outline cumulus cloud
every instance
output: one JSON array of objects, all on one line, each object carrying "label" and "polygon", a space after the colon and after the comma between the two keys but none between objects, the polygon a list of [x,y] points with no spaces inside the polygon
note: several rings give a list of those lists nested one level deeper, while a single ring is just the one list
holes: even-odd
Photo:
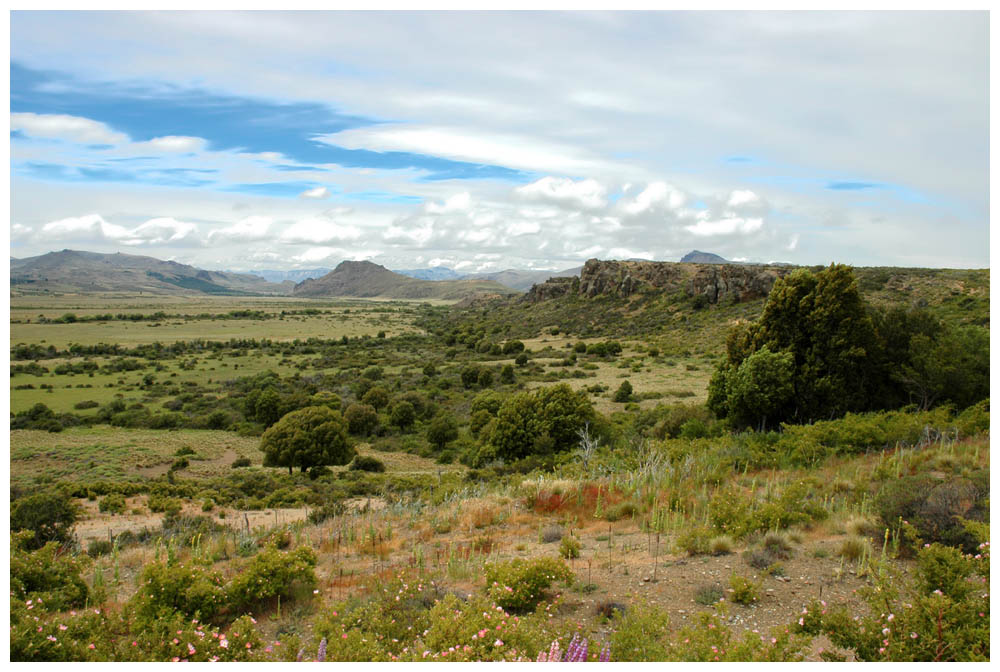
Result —
[{"label": "cumulus cloud", "polygon": [[337,242],[357,241],[362,235],[362,231],[355,225],[338,223],[326,215],[316,217],[308,217],[297,221],[283,231],[280,237],[282,242],[291,243],[300,243],[321,244]]},{"label": "cumulus cloud", "polygon": [[763,219],[757,218],[730,217],[713,221],[707,219],[685,227],[686,230],[696,236],[705,237],[740,234],[749,234],[759,231],[763,225]]},{"label": "cumulus cloud", "polygon": [[90,243],[109,242],[130,246],[151,245],[200,245],[197,235],[197,225],[168,217],[151,219],[131,229],[107,221],[98,213],[83,216],[67,218],[46,223],[41,229],[40,236],[49,242],[64,241],[86,242]]},{"label": "cumulus cloud", "polygon": [[325,199],[329,197],[331,193],[328,188],[322,186],[307,190],[301,193],[299,197],[311,199]]},{"label": "cumulus cloud", "polygon": [[249,216],[227,227],[212,231],[209,235],[209,240],[214,242],[220,240],[240,241],[247,242],[264,240],[268,238],[272,222],[271,218],[260,216]]},{"label": "cumulus cloud", "polygon": [[425,211],[430,214],[443,214],[468,211],[471,207],[472,201],[470,193],[463,192],[450,197],[442,204],[428,202],[424,207]]},{"label": "cumulus cloud", "polygon": [[12,113],[10,118],[11,130],[20,131],[32,137],[58,139],[83,144],[106,144],[115,145],[128,142],[128,136],[115,131],[103,123],[88,118],[59,114]]},{"label": "cumulus cloud", "polygon": [[628,215],[636,215],[662,207],[674,210],[681,207],[687,200],[685,194],[673,186],[661,181],[657,181],[650,184],[633,199],[624,199],[620,206]]},{"label": "cumulus cloud", "polygon": [[605,187],[594,179],[587,179],[576,181],[566,178],[558,178],[549,176],[527,185],[515,189],[515,194],[529,200],[558,203],[584,209],[599,209],[604,207],[607,203]]},{"label": "cumulus cloud", "polygon": [[293,261],[303,264],[333,263],[338,261],[347,260],[359,261],[372,259],[382,254],[382,250],[356,250],[325,246],[310,247],[300,254],[292,257]]}]

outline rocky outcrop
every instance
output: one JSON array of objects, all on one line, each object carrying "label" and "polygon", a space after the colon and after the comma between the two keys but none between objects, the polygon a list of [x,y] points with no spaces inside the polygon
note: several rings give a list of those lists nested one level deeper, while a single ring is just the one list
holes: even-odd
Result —
[{"label": "rocky outcrop", "polygon": [[601,296],[629,297],[638,292],[653,291],[668,293],[683,292],[692,297],[703,295],[711,305],[725,300],[746,301],[767,296],[776,279],[791,271],[788,267],[745,265],[702,264],[646,261],[603,261],[592,259],[586,262],[579,278],[553,278],[544,283],[533,286],[523,299],[526,303],[535,303],[571,293],[590,298]]},{"label": "rocky outcrop", "polygon": [[710,304],[726,301],[748,301],[767,296],[777,279],[791,271],[786,267],[759,266],[753,265],[700,265],[690,283],[688,294],[692,296],[704,295]]}]

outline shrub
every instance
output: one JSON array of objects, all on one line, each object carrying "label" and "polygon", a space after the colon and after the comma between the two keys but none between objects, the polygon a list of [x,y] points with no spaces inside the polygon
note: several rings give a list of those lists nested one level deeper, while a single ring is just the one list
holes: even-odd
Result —
[{"label": "shrub", "polygon": [[561,556],[566,559],[576,558],[580,556],[580,550],[581,546],[578,540],[571,536],[564,536],[561,541],[559,552]]},{"label": "shrub", "polygon": [[855,561],[860,559],[866,555],[871,553],[871,544],[870,540],[864,537],[854,536],[850,536],[843,541],[839,549],[838,554],[842,557],[850,561]]},{"label": "shrub", "polygon": [[544,592],[556,579],[568,583],[572,580],[573,574],[562,560],[550,558],[539,558],[529,561],[518,559],[503,563],[487,565],[485,571],[488,596],[505,609],[512,611],[523,612],[531,610],[542,600]]},{"label": "shrub", "polygon": [[236,468],[247,467],[251,466],[252,463],[249,457],[239,457],[234,460],[231,464],[231,468],[236,469]]},{"label": "shrub", "polygon": [[730,578],[730,600],[738,604],[749,605],[759,601],[761,584],[760,582],[754,582],[742,576],[734,574]]},{"label": "shrub", "polygon": [[710,541],[709,548],[710,553],[715,556],[727,555],[733,553],[733,542],[731,538],[727,536],[718,536],[720,537],[715,537]]},{"label": "shrub", "polygon": [[354,435],[367,436],[374,432],[378,425],[378,415],[376,410],[373,406],[366,404],[354,403],[347,407],[344,414],[344,418],[347,423],[349,432]]},{"label": "shrub", "polygon": [[595,610],[598,616],[609,620],[614,618],[617,613],[623,615],[627,613],[627,608],[623,603],[607,600],[598,603]]},{"label": "shrub", "polygon": [[211,619],[226,606],[226,598],[219,572],[195,565],[182,564],[168,565],[160,563],[154,563],[146,566],[141,576],[139,588],[129,603],[141,621],[150,624],[177,612],[189,618]]},{"label": "shrub", "polygon": [[793,549],[787,537],[781,533],[773,532],[767,533],[762,541],[762,547],[771,557],[779,559],[787,559],[791,557]]},{"label": "shrub", "polygon": [[678,537],[676,541],[676,545],[679,550],[685,552],[690,556],[707,554],[710,550],[710,542],[712,538],[712,531],[708,528],[699,526],[690,528]]},{"label": "shrub", "polygon": [[711,606],[723,600],[725,595],[722,585],[716,582],[716,583],[702,585],[695,590],[694,599],[696,603],[706,606]]},{"label": "shrub", "polygon": [[639,511],[639,507],[635,502],[629,501],[624,501],[616,505],[609,507],[605,512],[605,519],[610,522],[618,521],[624,518],[630,518],[636,515]]},{"label": "shrub", "polygon": [[95,408],[99,406],[98,402],[91,400],[84,400],[74,404],[74,409],[79,410],[87,410],[85,409]]},{"label": "shrub", "polygon": [[367,456],[357,455],[348,467],[352,471],[362,471],[380,473],[385,471],[385,466],[383,462],[372,456]]},{"label": "shrub", "polygon": [[86,583],[80,576],[82,568],[78,559],[69,554],[60,553],[58,543],[51,542],[36,550],[32,531],[24,531],[11,534],[10,561],[10,595],[23,605],[29,600],[40,602],[39,611],[46,609],[57,611],[84,606],[90,593]]},{"label": "shrub", "polygon": [[613,396],[613,401],[619,403],[624,403],[632,400],[633,390],[632,386],[628,380],[624,380],[621,384]]},{"label": "shrub", "polygon": [[336,465],[347,464],[356,452],[348,441],[347,432],[348,426],[339,413],[324,406],[311,406],[287,414],[262,434],[261,448],[264,453],[264,466],[288,468],[290,475],[294,467],[299,467],[302,472],[313,466]]},{"label": "shrub", "polygon": [[126,501],[123,495],[119,493],[111,493],[102,498],[99,502],[99,511],[103,513],[120,514],[125,512],[126,508]]},{"label": "shrub", "polygon": [[113,545],[110,541],[104,540],[94,540],[89,543],[86,553],[89,557],[94,558],[109,554],[113,551]]},{"label": "shrub", "polygon": [[11,531],[22,530],[29,530],[33,532],[33,536],[24,540],[29,548],[37,549],[52,541],[62,544],[69,541],[72,529],[77,519],[77,508],[66,494],[55,491],[37,493],[21,498],[12,503],[10,517],[10,527]]},{"label": "shrub", "polygon": [[250,564],[235,577],[226,588],[227,598],[232,608],[238,611],[248,609],[265,600],[279,596],[287,598],[293,597],[295,588],[305,591],[311,591],[317,582],[314,570],[317,560],[314,551],[307,547],[300,547],[290,552],[282,552],[273,546],[269,546],[251,560]]},{"label": "shrub", "polygon": [[543,529],[540,536],[543,543],[552,543],[558,541],[564,538],[564,532],[561,526],[557,525],[550,525]]}]

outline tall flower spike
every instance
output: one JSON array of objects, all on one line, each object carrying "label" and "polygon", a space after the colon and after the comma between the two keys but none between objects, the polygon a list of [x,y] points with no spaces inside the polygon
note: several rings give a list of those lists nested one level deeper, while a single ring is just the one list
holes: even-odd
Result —
[{"label": "tall flower spike", "polygon": [[610,644],[605,644],[600,653],[599,658],[600,662],[610,662]]},{"label": "tall flower spike", "polygon": [[317,654],[317,662],[325,662],[326,658],[327,648],[327,640],[324,636],[320,642]]}]

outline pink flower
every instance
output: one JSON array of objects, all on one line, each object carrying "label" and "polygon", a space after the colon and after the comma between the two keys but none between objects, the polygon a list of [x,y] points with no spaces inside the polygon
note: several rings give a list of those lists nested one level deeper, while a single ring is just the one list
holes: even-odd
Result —
[{"label": "pink flower", "polygon": [[342,639],[347,639],[348,637],[349,636],[345,633],[343,634],[342,635]]},{"label": "pink flower", "polygon": [[189,653],[193,655],[196,651],[195,647],[190,643],[187,644],[187,645]]},{"label": "pink flower", "polygon": [[501,647],[503,646],[503,642],[502,640],[498,638],[499,639],[495,640],[494,645],[496,647]]},{"label": "pink flower", "polygon": [[219,643],[220,647],[228,649],[229,645],[228,641],[227,640],[223,638],[222,640],[221,638]]},{"label": "pink flower", "polygon": [[911,632],[910,635],[911,639],[916,639],[918,638],[918,634],[915,632]]},{"label": "pink flower", "polygon": [[59,627],[59,630],[64,631],[68,629],[68,627],[62,624],[61,624],[57,627]]},{"label": "pink flower", "polygon": [[55,642],[56,641],[57,641],[56,637],[52,636],[53,635],[48,635],[46,638],[47,640]]},{"label": "pink flower", "polygon": [[95,644],[91,643],[90,643],[88,647],[88,648],[92,650],[96,649],[96,648]]},{"label": "pink flower", "polygon": [[172,641],[173,644],[175,645],[179,643],[179,640],[176,638],[175,637]]}]

